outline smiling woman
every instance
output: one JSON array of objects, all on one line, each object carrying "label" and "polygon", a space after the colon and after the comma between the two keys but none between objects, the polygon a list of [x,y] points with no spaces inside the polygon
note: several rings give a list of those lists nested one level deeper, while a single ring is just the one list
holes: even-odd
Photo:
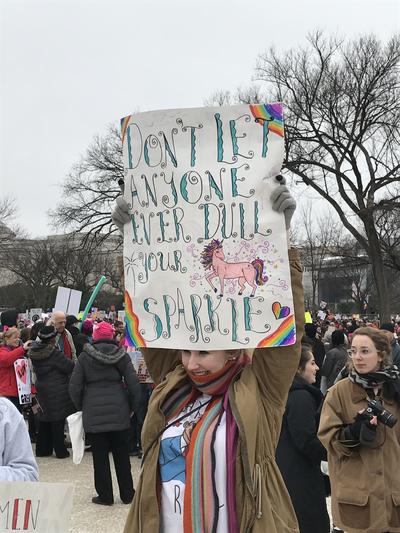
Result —
[{"label": "smiling woman", "polygon": [[330,521],[327,509],[325,495],[325,484],[321,469],[321,460],[326,460],[326,451],[317,437],[318,421],[318,414],[323,397],[319,389],[313,386],[318,369],[310,346],[303,346],[298,370],[290,389],[283,419],[282,428],[276,454],[277,462],[290,495],[300,527],[300,533],[330,533]]},{"label": "smiling woman", "polygon": [[[387,337],[380,331],[373,328],[364,327],[356,330],[353,334],[349,357],[349,376],[329,389],[322,411],[318,436],[328,451],[329,468],[332,491],[332,512],[335,525],[349,533],[400,531],[400,501],[398,497],[400,482],[400,472],[398,468],[398,459],[400,455],[400,428],[390,421],[400,416],[400,394],[399,371],[392,363],[390,347]],[[377,400],[392,417],[373,416],[366,409],[370,400]]]},{"label": "smiling woman", "polygon": [[[156,385],[151,397],[142,433],[143,463],[135,497],[125,527],[125,533],[149,531],[164,533],[255,533],[298,532],[297,524],[291,503],[274,458],[288,390],[298,366],[304,315],[300,268],[297,252],[290,249],[289,258],[296,319],[297,341],[294,345],[255,349],[251,360],[246,350],[190,350],[147,348],[142,349],[150,373]],[[287,212],[289,222],[294,203],[286,187],[279,185],[274,209]]]},{"label": "smiling woman", "polygon": [[188,374],[197,375],[206,375],[212,373],[217,372],[226,366],[230,361],[234,361],[243,355],[243,350],[237,350],[229,351],[221,350],[201,351],[191,350],[193,351],[183,350],[182,353],[182,363]]}]

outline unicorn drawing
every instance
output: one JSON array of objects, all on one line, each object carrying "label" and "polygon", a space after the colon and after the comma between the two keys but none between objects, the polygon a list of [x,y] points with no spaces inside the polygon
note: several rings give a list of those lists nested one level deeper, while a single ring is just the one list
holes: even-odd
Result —
[{"label": "unicorn drawing", "polygon": [[218,276],[220,285],[220,293],[218,297],[222,297],[224,292],[224,280],[229,279],[237,279],[240,289],[238,294],[242,296],[246,283],[252,288],[251,297],[254,297],[258,285],[263,285],[268,281],[268,276],[263,276],[264,262],[261,258],[257,258],[251,262],[229,263],[225,261],[225,255],[223,250],[222,241],[215,239],[205,246],[201,256],[201,262],[206,271],[212,269],[205,277],[213,290],[217,293],[217,289],[211,280]]}]

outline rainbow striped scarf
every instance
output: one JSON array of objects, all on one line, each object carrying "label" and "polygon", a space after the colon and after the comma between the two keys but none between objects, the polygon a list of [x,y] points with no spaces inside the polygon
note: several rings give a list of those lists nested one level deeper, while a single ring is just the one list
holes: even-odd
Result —
[{"label": "rainbow striped scarf", "polygon": [[228,388],[233,379],[244,367],[250,360],[244,355],[236,360],[230,361],[218,372],[202,376],[196,376],[188,372],[188,381],[164,402],[163,411],[168,421],[178,416],[186,406],[203,394],[207,394],[213,397],[192,432],[186,456],[186,476],[183,519],[184,527],[184,533],[216,533],[219,515],[219,502],[214,474],[216,465],[216,456],[214,446],[217,429],[222,416],[226,413],[226,458],[227,468],[226,491],[226,499],[230,533],[239,533],[239,528],[236,513],[235,490],[235,464],[238,435],[237,426],[230,407],[228,395]]}]

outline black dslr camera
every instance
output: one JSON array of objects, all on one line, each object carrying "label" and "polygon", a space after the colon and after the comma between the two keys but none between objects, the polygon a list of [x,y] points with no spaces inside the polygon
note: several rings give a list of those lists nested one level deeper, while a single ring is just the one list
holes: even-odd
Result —
[{"label": "black dslr camera", "polygon": [[374,416],[377,416],[378,421],[386,425],[392,429],[397,422],[397,419],[392,413],[385,409],[381,403],[377,400],[368,400],[368,406],[365,412],[369,417],[370,419]]}]

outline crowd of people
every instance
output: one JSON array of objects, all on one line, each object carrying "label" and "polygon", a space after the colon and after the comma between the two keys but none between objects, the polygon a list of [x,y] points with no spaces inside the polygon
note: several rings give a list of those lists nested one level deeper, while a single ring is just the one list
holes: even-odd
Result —
[{"label": "crowd of people", "polygon": [[[84,320],[81,328],[78,319],[56,311],[47,323],[35,323],[29,328],[18,329],[16,311],[1,313],[0,384],[1,405],[0,442],[3,452],[2,479],[38,480],[37,467],[22,419],[13,365],[17,359],[26,357],[31,365],[33,401],[28,416],[31,438],[36,441],[36,456],[69,457],[64,437],[65,418],[76,410],[82,411],[83,426],[93,455],[95,504],[110,506],[114,503],[109,456],[112,452],[122,502],[131,505],[123,533],[149,532],[182,533],[327,533],[331,531],[353,533],[400,533],[400,475],[396,466],[400,451],[400,372],[399,319],[383,324],[356,319],[318,319],[306,324],[298,251],[288,250],[296,324],[296,341],[294,345],[250,350],[193,350],[142,348],[141,369],[136,373],[126,349],[122,322]],[[273,209],[284,213],[287,230],[296,205],[280,176],[271,197]],[[141,454],[142,466],[135,493],[128,455]],[[16,438],[24,449],[23,460],[13,461]],[[120,198],[117,215],[119,225],[123,225],[126,210]],[[332,525],[326,498],[331,495]],[[155,384],[149,388],[149,374]]]},{"label": "crowd of people", "polygon": [[[86,437],[86,449],[93,454],[94,484],[98,495],[91,499],[95,504],[110,505],[114,503],[109,456],[112,452],[122,503],[130,504],[134,494],[129,455],[141,455],[140,435],[148,399],[149,376],[142,370],[138,375],[144,383],[140,385],[132,360],[126,351],[123,321],[105,319],[100,321],[87,319],[81,325],[77,317],[56,310],[49,319],[18,327],[16,310],[9,310],[1,313],[0,376],[0,394],[3,398],[0,409],[8,414],[3,416],[5,431],[9,431],[7,419],[14,420],[15,439],[26,429],[22,413],[28,421],[29,432],[19,441],[26,454],[26,461],[13,462],[8,459],[6,474],[10,480],[10,471],[15,473],[14,479],[38,480],[38,470],[32,451],[31,442],[35,444],[35,457],[54,456],[59,459],[69,458],[66,418],[75,411],[82,411],[83,426]],[[29,363],[31,382],[31,404],[20,405],[14,362],[25,357]],[[11,455],[21,458],[19,447],[12,445],[8,432],[3,445]]]}]

